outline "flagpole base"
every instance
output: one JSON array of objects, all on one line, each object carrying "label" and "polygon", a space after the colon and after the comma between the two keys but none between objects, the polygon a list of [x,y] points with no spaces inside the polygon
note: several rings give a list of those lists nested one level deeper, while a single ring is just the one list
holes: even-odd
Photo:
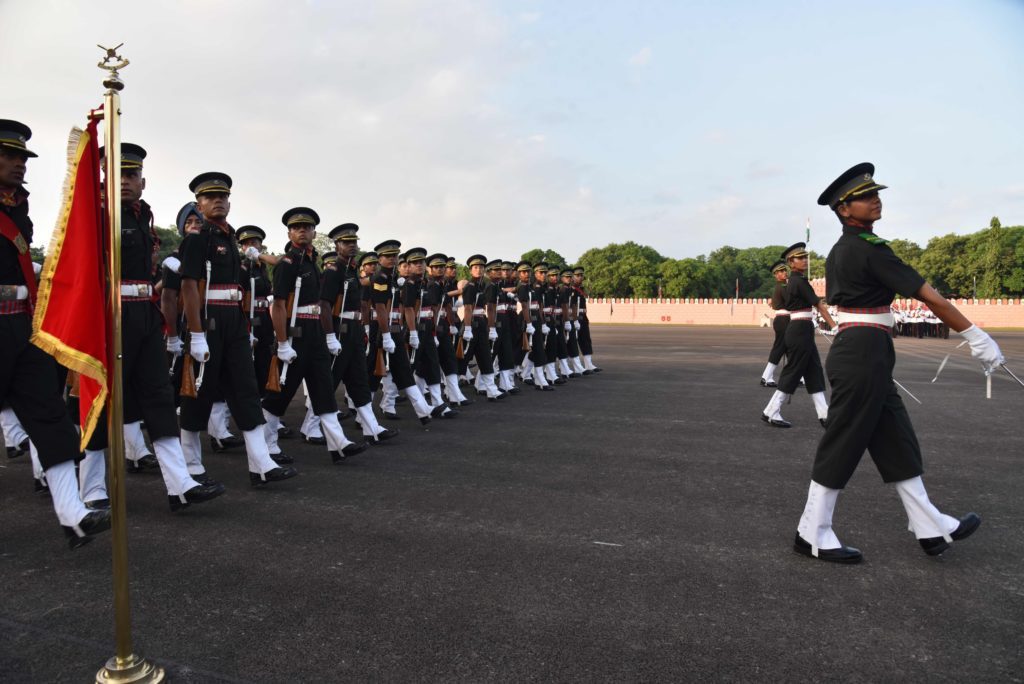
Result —
[{"label": "flagpole base", "polygon": [[106,664],[96,675],[96,684],[140,684],[159,683],[167,681],[164,669],[135,654],[131,654],[127,659],[122,660],[115,656],[109,659]]}]

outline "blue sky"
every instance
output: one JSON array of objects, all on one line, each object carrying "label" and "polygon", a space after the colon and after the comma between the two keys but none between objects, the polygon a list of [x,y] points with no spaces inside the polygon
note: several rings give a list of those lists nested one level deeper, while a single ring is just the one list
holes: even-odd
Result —
[{"label": "blue sky", "polygon": [[26,27],[0,42],[9,96],[2,115],[29,123],[40,158],[29,167],[33,214],[43,243],[56,216],[67,130],[100,98],[97,43],[125,42],[124,137],[148,148],[146,197],[165,226],[188,198],[187,182],[201,170],[227,170],[236,180],[231,221],[263,225],[275,250],[285,237],[279,216],[292,205],[314,206],[327,226],[351,220],[361,224],[365,249],[390,236],[463,258],[475,252],[509,259],[532,247],[550,247],[572,260],[588,247],[632,239],[672,257],[696,256],[727,244],[741,248],[802,240],[805,218],[811,217],[813,249],[826,252],[837,234],[834,219],[814,201],[831,179],[853,163],[872,160],[888,190],[879,234],[925,242],[930,236],[981,229],[996,214],[1006,224],[1024,224],[1024,145],[1021,134],[1024,2],[860,2],[855,8],[826,2],[503,3],[469,2],[280,3],[261,0],[150,2],[36,0],[0,5],[0,23]]}]

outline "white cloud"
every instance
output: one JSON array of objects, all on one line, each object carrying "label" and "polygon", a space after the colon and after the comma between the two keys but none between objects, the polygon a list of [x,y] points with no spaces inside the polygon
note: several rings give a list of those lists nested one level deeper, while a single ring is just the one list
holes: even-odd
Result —
[{"label": "white cloud", "polygon": [[628,59],[628,64],[632,66],[639,66],[637,67],[645,66],[649,64],[653,56],[652,50],[649,46],[645,46]]}]

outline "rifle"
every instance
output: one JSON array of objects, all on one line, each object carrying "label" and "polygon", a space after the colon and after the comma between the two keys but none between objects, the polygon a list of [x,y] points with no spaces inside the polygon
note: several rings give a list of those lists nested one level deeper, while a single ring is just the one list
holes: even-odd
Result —
[{"label": "rifle", "polygon": [[[350,282],[346,279],[343,286],[343,292],[339,300],[336,300],[334,308],[332,312],[332,327],[333,325],[333,318],[337,317],[342,313],[347,295],[347,290]],[[335,365],[340,354],[335,356],[331,365],[333,371]],[[347,265],[345,274],[347,276]]]},{"label": "rifle", "polygon": [[[281,391],[285,374],[282,370],[280,364],[280,360],[275,352],[271,359],[268,375],[268,379],[265,387],[268,391],[277,392]],[[294,300],[295,292],[289,294],[287,307],[294,310]],[[291,319],[294,321],[294,314]]]},{"label": "rifle", "polygon": [[[418,331],[420,323],[420,316],[422,312],[422,306],[425,288],[424,287],[426,275],[421,277],[420,286],[420,295],[417,307],[416,314],[414,321],[414,328]],[[410,355],[410,366],[414,367],[417,350],[413,349]],[[420,344],[423,343],[421,339]]]},{"label": "rifle", "polygon": [[[521,350],[527,352],[531,351],[529,336],[524,325]],[[529,318],[529,323],[532,324],[532,291],[528,291],[528,304],[527,311]]]},{"label": "rifle", "polygon": [[[208,310],[211,270],[212,272],[212,263],[208,259],[205,264],[206,268],[206,279],[204,285],[204,291],[202,294],[204,301],[204,305],[203,316],[206,321],[206,330],[215,330],[215,321],[209,319]],[[205,369],[205,361],[200,363],[199,371],[194,380],[194,390],[195,394],[189,396],[195,397],[200,389],[203,380]],[[185,376],[183,372],[183,385]]]},{"label": "rifle", "polygon": [[[301,331],[296,328],[297,314],[297,310],[299,307],[299,297],[301,290],[302,279],[300,274],[296,279],[296,283],[293,295],[289,297],[289,303],[291,307],[290,325],[288,331],[288,342],[291,343],[292,339],[301,336]],[[285,363],[281,369],[280,376],[280,382],[283,386],[286,382],[287,372],[289,364]]]},{"label": "rifle", "polygon": [[[197,396],[197,389],[193,366],[194,361],[189,350],[185,350],[183,356],[182,377],[180,391],[181,396],[195,399]],[[191,337],[188,344],[190,348]]]}]

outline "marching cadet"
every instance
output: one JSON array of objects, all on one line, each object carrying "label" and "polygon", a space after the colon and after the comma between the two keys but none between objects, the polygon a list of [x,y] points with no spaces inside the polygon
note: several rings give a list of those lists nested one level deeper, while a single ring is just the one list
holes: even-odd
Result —
[{"label": "marching cadet", "polygon": [[563,319],[567,302],[562,293],[559,282],[560,269],[556,266],[550,266],[547,271],[547,280],[545,292],[545,314],[548,318],[551,331],[547,336],[545,354],[548,362],[545,368],[549,380],[557,385],[566,384],[568,372],[563,372],[562,362],[567,358],[567,349],[563,329]]},{"label": "marching cadet", "polygon": [[32,134],[28,126],[14,120],[0,120],[0,343],[4,352],[0,355],[0,404],[11,407],[37,451],[50,491],[55,511],[73,549],[89,541],[92,536],[110,528],[110,510],[91,510],[86,508],[80,496],[74,461],[79,452],[79,437],[59,393],[55,360],[29,341],[32,333],[32,317],[37,288],[36,271],[29,255],[34,226],[29,216],[28,193],[24,187],[27,158],[38,156],[25,146]]},{"label": "marching cadet", "polygon": [[[375,273],[379,262],[378,254],[373,251],[365,252],[359,259],[360,281],[365,284],[362,289],[361,308],[361,318],[363,325],[366,354],[367,376],[372,403],[374,393],[380,388],[384,369],[378,369],[376,364],[380,335],[380,329],[376,316],[376,311],[373,306],[371,296],[372,291],[371,280]],[[377,370],[381,370],[381,375],[377,375]]]},{"label": "marching cadet", "polygon": [[344,383],[346,393],[355,408],[357,421],[361,426],[364,437],[377,441],[387,440],[397,435],[398,431],[382,427],[374,416],[366,362],[366,345],[362,320],[363,284],[369,284],[369,279],[361,277],[355,257],[358,250],[358,225],[347,222],[334,228],[328,235],[336,246],[336,258],[333,264],[325,266],[320,292],[321,320],[329,322],[334,328],[342,350],[333,360],[332,371],[333,388],[335,393],[339,384]]},{"label": "marching cadet", "polygon": [[556,367],[557,351],[557,343],[554,339],[555,335],[553,312],[553,303],[557,295],[549,285],[548,280],[549,265],[545,262],[540,262],[534,266],[535,283],[533,293],[533,301],[539,303],[540,323],[540,330],[542,338],[542,345],[539,351],[535,345],[536,358],[533,363],[538,364],[538,359],[543,359],[543,365],[539,367],[548,383],[557,385],[566,384],[566,380],[559,377]]},{"label": "marching cadet", "polygon": [[771,270],[775,283],[771,298],[772,308],[774,312],[774,317],[772,325],[774,333],[774,341],[769,354],[768,361],[760,380],[760,386],[773,388],[777,386],[774,375],[778,365],[785,353],[785,332],[789,322],[789,311],[785,309],[784,305],[787,277],[787,266],[785,261],[779,260],[773,264]]},{"label": "marching cadet", "polygon": [[321,278],[312,244],[316,226],[321,222],[316,212],[306,207],[296,207],[285,212],[281,220],[287,227],[289,240],[285,254],[274,269],[271,313],[277,344],[277,357],[283,365],[280,374],[283,379],[279,392],[270,392],[262,402],[266,428],[266,439],[272,454],[277,448],[277,424],[300,386],[305,383],[314,414],[318,417],[332,461],[338,463],[367,449],[367,442],[351,442],[345,435],[338,419],[338,411],[330,365],[333,357],[342,351],[329,316],[321,318],[320,301]]},{"label": "marching cadet", "polygon": [[[426,275],[427,251],[421,248],[415,248],[406,253],[406,261],[409,265],[409,279],[406,284],[407,291],[407,302],[415,298],[415,306],[406,307],[406,319],[410,327],[410,344],[415,355],[413,363],[419,385],[421,381],[429,394],[434,413],[441,407],[440,418],[454,418],[460,414],[447,404],[441,394],[441,368],[437,348],[440,343],[437,339],[437,333],[435,324],[443,293],[439,284],[428,282]],[[416,345],[411,344],[415,338]]]},{"label": "marching cadet", "polygon": [[819,422],[825,426],[828,415],[828,404],[824,394],[825,386],[821,363],[814,337],[813,317],[815,308],[821,314],[830,329],[836,326],[824,302],[817,296],[805,276],[808,260],[805,242],[799,242],[786,249],[780,258],[790,267],[790,276],[786,286],[783,306],[790,314],[790,321],[785,330],[786,362],[778,383],[778,388],[761,414],[761,420],[774,427],[788,428],[792,425],[781,417],[781,407],[792,395],[803,379],[814,403]]},{"label": "marching cadet", "polygon": [[[523,362],[521,374],[526,384],[532,384],[538,391],[553,391],[553,387],[548,384],[543,371],[546,364],[544,353],[544,338],[549,330],[542,317],[544,280],[542,272],[546,267],[542,262],[534,267],[528,262],[522,261],[516,266],[519,277],[519,285],[517,289],[517,297],[521,305],[521,312],[523,317],[525,333],[529,338],[529,351]],[[537,269],[538,277],[531,283],[530,275],[533,268]]]},{"label": "marching cadet", "polygon": [[895,356],[891,334],[893,321],[890,307],[896,293],[923,301],[944,322],[964,337],[987,373],[1005,361],[997,344],[989,335],[968,320],[913,269],[898,258],[885,241],[873,232],[874,223],[881,219],[882,205],[878,192],[886,187],[873,180],[874,165],[862,162],[841,175],[818,197],[818,204],[830,207],[842,225],[842,234],[826,259],[826,300],[838,308],[839,329],[826,360],[832,391],[832,404],[826,430],[818,446],[807,501],[797,529],[794,551],[826,561],[852,563],[862,561],[861,551],[841,544],[831,526],[838,493],[846,486],[866,449],[870,454],[884,482],[893,483],[908,515],[909,526],[927,555],[942,554],[954,540],[961,540],[974,533],[982,520],[972,512],[959,519],[941,513],[929,499],[922,480],[923,457],[909,416],[892,378]]},{"label": "marching cadet", "polygon": [[[404,287],[407,279],[408,269],[404,251],[397,256],[397,276],[395,283],[394,305],[391,309],[391,320],[390,327],[398,326],[402,332],[406,332],[404,316],[401,312],[405,294]],[[391,420],[399,420],[396,410],[396,404],[403,399],[390,371],[390,363],[385,363],[386,372],[381,379],[382,394],[380,406],[384,416]]]},{"label": "marching cadet", "polygon": [[[122,381],[126,424],[145,421],[167,490],[170,509],[175,512],[194,503],[205,502],[224,493],[224,484],[210,480],[200,483],[189,474],[180,439],[172,388],[168,376],[165,350],[163,317],[153,298],[153,279],[158,267],[156,260],[160,245],[150,207],[142,198],[145,182],[142,165],[147,153],[141,146],[130,143],[121,143],[121,287]],[[93,433],[80,468],[85,501],[102,491],[106,506],[104,449],[108,446],[105,411]]]},{"label": "marching cadet", "polygon": [[495,327],[498,337],[493,343],[491,356],[498,359],[497,382],[498,389],[509,394],[517,394],[521,391],[516,387],[513,376],[516,346],[512,336],[513,332],[509,313],[510,299],[514,300],[514,294],[507,291],[507,282],[502,259],[487,262],[485,269],[486,274],[493,284],[493,292],[495,308]]},{"label": "marching cadet", "polygon": [[249,317],[250,335],[257,385],[261,398],[266,397],[269,371],[276,344],[270,312],[272,284],[267,267],[278,264],[278,258],[263,252],[263,245],[266,235],[265,230],[253,225],[246,225],[236,230],[236,236],[244,257],[240,269],[240,284],[244,293],[243,310]]},{"label": "marching cadet", "polygon": [[[451,305],[449,313],[449,320],[450,332],[453,338],[453,346],[457,348],[462,330],[463,323],[457,303],[462,296],[462,286],[458,279],[458,267],[455,257],[449,257],[446,264],[445,273],[445,285]],[[467,380],[469,359],[464,353],[461,358],[457,359],[459,383],[471,381],[471,378]]]},{"label": "marching cadet", "polygon": [[477,254],[470,257],[467,262],[471,275],[462,292],[464,311],[462,337],[466,344],[465,359],[475,358],[477,365],[478,379],[489,401],[493,402],[506,395],[495,385],[493,365],[489,343],[496,341],[498,336],[495,326],[496,308],[494,302],[496,298],[496,287],[483,275],[487,260],[483,255]]},{"label": "marching cadet", "polygon": [[585,269],[581,266],[577,266],[573,272],[573,282],[577,292],[577,319],[579,323],[578,337],[584,365],[584,374],[600,372],[602,369],[593,364],[592,358],[593,352],[589,323],[586,313],[586,292],[583,286],[585,275]]},{"label": "marching cadet", "polygon": [[[177,389],[181,387],[181,375],[183,364],[181,335],[187,330],[184,313],[179,306],[181,286],[181,261],[182,245],[186,236],[198,232],[202,228],[203,219],[194,200],[185,204],[179,211],[176,221],[178,231],[183,240],[174,253],[163,261],[163,275],[160,285],[160,306],[167,330],[167,350],[172,356],[171,376],[176,405],[181,404]],[[206,427],[213,451],[220,452],[239,446],[245,443],[229,431],[229,411],[222,395],[212,396],[211,414]],[[145,445],[141,430],[141,423],[126,423],[126,442],[129,438],[128,427],[136,428],[133,434],[139,445],[136,450],[145,450]],[[138,459],[131,468],[132,450],[126,450],[130,463],[129,472],[143,472],[147,466],[145,457]],[[202,468],[193,464],[196,474],[203,473]]]},{"label": "marching cadet", "polygon": [[[293,468],[280,466],[271,458],[262,427],[263,419],[250,343],[248,320],[241,308],[241,292],[239,285],[241,261],[235,233],[226,220],[230,210],[231,178],[222,172],[207,172],[194,177],[189,187],[196,197],[197,207],[204,219],[200,232],[186,236],[182,246],[182,298],[189,336],[189,354],[200,367],[195,374],[196,397],[181,396],[182,445],[191,472],[204,474],[199,433],[208,422],[213,398],[220,390],[226,396],[236,423],[242,431],[246,449],[251,485],[257,486],[294,477],[299,473]],[[204,297],[200,296],[199,281],[205,281]]]},{"label": "marching cadet", "polygon": [[460,390],[458,379],[458,361],[452,333],[452,329],[458,330],[450,323],[453,319],[453,301],[445,275],[448,258],[443,254],[437,253],[426,258],[429,275],[425,294],[428,302],[438,301],[433,320],[435,338],[437,342],[438,361],[448,403],[454,406],[466,406],[472,403]]},{"label": "marching cadet", "polygon": [[[378,267],[371,280],[371,301],[376,313],[380,331],[380,345],[387,357],[387,370],[397,390],[404,391],[417,416],[423,425],[430,424],[432,412],[415,382],[406,348],[406,335],[402,323],[404,319],[400,288],[405,284],[404,277],[400,277],[395,264],[402,244],[396,240],[386,240],[374,248],[378,258]],[[433,409],[435,416],[440,416],[446,406],[442,405]]]},{"label": "marching cadet", "polygon": [[567,266],[561,273],[562,288],[566,294],[567,300],[566,340],[567,346],[567,364],[570,370],[569,377],[577,378],[582,376],[585,369],[580,359],[580,351],[578,339],[578,331],[580,327],[577,316],[578,303],[576,290],[573,284],[573,270]]}]

